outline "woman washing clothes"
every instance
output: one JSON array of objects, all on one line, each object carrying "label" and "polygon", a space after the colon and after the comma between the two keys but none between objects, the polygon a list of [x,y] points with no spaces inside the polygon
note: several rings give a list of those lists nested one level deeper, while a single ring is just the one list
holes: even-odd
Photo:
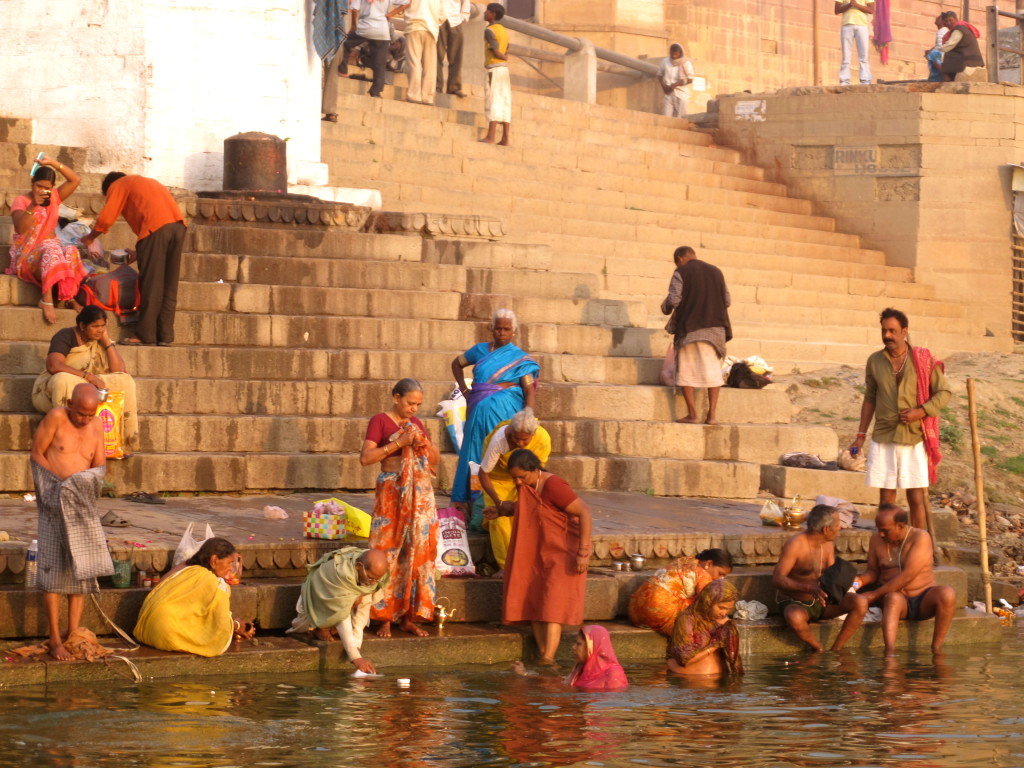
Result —
[{"label": "woman washing clothes", "polygon": [[87,305],[78,313],[75,326],[58,331],[52,338],[45,362],[45,371],[38,376],[32,390],[32,404],[41,413],[48,413],[51,409],[67,405],[76,386],[84,381],[102,389],[124,393],[124,411],[122,424],[125,458],[138,448],[139,430],[135,383],[108,332],[106,312],[95,305]]},{"label": "woman washing clothes", "polygon": [[362,466],[380,463],[380,472],[377,478],[369,546],[387,553],[391,580],[383,588],[384,598],[371,608],[371,619],[382,622],[376,633],[381,637],[391,637],[391,623],[399,622],[399,630],[418,636],[426,636],[426,631],[416,625],[416,620],[432,621],[436,595],[435,568],[438,533],[436,506],[432,485],[435,468],[439,460],[439,452],[430,439],[422,422],[415,416],[423,400],[422,386],[415,379],[404,378],[392,388],[393,405],[388,411],[377,414],[370,420],[360,456]]},{"label": "woman washing clothes", "polygon": [[668,646],[668,672],[685,676],[712,675],[720,676],[724,673],[743,675],[743,668],[739,653],[739,634],[730,617],[737,598],[737,589],[723,579],[717,579],[706,585],[692,605],[678,615]]},{"label": "woman washing clothes", "polygon": [[224,538],[207,539],[190,559],[172,569],[146,597],[133,633],[138,642],[161,650],[185,652],[208,657],[218,656],[227,651],[235,637],[251,639],[256,631],[252,623],[233,619],[230,610],[230,587],[224,580],[230,573],[239,556],[232,544]]},{"label": "woman washing clothes", "polygon": [[[38,304],[47,323],[52,324],[57,320],[55,304],[64,300],[76,311],[82,308],[74,301],[80,285],[87,275],[77,247],[63,245],[55,235],[61,203],[69,198],[80,184],[80,178],[74,170],[45,154],[38,162],[40,167],[33,173],[31,191],[26,195],[19,195],[10,206],[13,226],[13,241],[7,273],[41,288],[42,295]],[[66,179],[59,187],[55,187],[58,171]]]},{"label": "woman washing clothes", "polygon": [[[470,500],[470,462],[480,463],[485,439],[498,424],[511,418],[524,408],[534,408],[536,378],[540,368],[535,360],[512,342],[517,330],[517,318],[513,311],[499,308],[492,316],[489,326],[493,341],[477,344],[452,361],[451,368],[456,382],[467,399],[467,414],[455,477],[453,481],[451,499],[454,506],[467,510]],[[470,390],[467,385],[463,369],[473,364],[473,384]]]}]

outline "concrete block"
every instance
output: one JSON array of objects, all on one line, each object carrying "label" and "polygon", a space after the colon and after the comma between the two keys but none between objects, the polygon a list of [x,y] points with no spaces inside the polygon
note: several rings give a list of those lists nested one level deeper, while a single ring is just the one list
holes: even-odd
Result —
[{"label": "concrete block", "polygon": [[[804,499],[812,499],[821,494],[842,498],[858,504],[878,504],[879,490],[865,486],[865,473],[853,472],[804,469],[774,465],[761,465],[761,489],[769,492],[781,498],[791,498],[797,495]],[[906,505],[905,493],[900,490],[897,494],[897,503]]]}]

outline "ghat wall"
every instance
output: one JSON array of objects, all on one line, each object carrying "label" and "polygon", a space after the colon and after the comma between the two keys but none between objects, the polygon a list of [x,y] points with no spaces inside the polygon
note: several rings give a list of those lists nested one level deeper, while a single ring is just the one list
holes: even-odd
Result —
[{"label": "ghat wall", "polygon": [[747,162],[765,168],[772,180],[787,184],[792,194],[814,200],[817,213],[835,217],[838,230],[859,234],[865,246],[886,252],[888,265],[914,268],[916,281],[935,285],[941,298],[968,303],[1007,350],[1011,348],[1010,264],[1011,198],[1008,164],[1019,162],[1024,148],[1024,87],[952,82],[918,87],[888,86],[789,89],[770,94],[724,96],[718,99],[717,141],[741,150]]},{"label": "ghat wall", "polygon": [[[695,95],[692,111],[699,111],[706,100],[718,94],[745,91],[758,92],[813,83],[813,39],[812,10],[817,2],[822,84],[838,83],[840,22],[831,0],[802,0],[796,3],[785,0],[660,0],[652,6],[650,0],[606,0],[596,5],[584,0],[537,0],[537,14],[543,24],[568,35],[588,37],[596,44],[630,56],[657,58],[665,57],[669,41],[682,42],[698,73],[708,78],[708,93]],[[889,63],[882,65],[879,51],[870,45],[869,58],[875,80],[925,79],[928,71],[922,55],[934,43],[934,18],[944,10],[960,11],[963,3],[946,0],[899,0],[892,3],[891,20],[893,42],[889,44]],[[985,6],[991,3],[971,0],[970,21],[985,33]]]},{"label": "ghat wall", "polygon": [[243,3],[236,0],[93,0],[85,4],[77,0],[4,0],[0,25],[0,100],[5,115],[34,119],[33,141],[40,144],[89,147],[88,170],[120,169],[154,176],[169,184],[197,189],[221,188],[223,139],[241,131],[263,131],[289,139],[289,161],[294,168],[320,159],[319,111],[320,63],[309,43],[308,29],[312,4],[309,0],[282,0],[273,4]]}]

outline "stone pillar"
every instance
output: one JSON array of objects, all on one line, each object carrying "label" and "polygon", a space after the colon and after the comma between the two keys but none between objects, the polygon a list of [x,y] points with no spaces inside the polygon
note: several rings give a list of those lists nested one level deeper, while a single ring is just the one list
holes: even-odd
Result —
[{"label": "stone pillar", "polygon": [[479,5],[474,5],[471,18],[463,23],[463,41],[462,82],[464,86],[476,86],[481,93],[486,83],[484,64],[484,31],[487,25],[483,18],[483,14],[478,12]]},{"label": "stone pillar", "polygon": [[565,99],[591,104],[596,103],[597,91],[596,79],[597,59],[594,46],[588,39],[580,38],[583,47],[577,52],[567,52],[564,58],[563,88]]}]

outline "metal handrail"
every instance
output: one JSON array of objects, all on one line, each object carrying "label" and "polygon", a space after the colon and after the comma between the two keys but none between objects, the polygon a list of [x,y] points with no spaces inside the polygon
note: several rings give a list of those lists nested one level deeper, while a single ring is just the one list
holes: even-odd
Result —
[{"label": "metal handrail", "polygon": [[[506,28],[520,33],[567,49],[573,52],[579,52],[585,47],[584,39],[564,35],[532,23],[510,17],[506,15],[501,22]],[[595,46],[594,50],[597,58],[647,75],[657,76],[658,72],[658,65],[639,59],[631,57],[603,48]],[[484,9],[480,8],[481,14]]]},{"label": "metal handrail", "polygon": [[1000,45],[998,39],[999,28],[998,23],[999,17],[1011,18],[1015,20],[1020,31],[1024,36],[1024,14],[1000,10],[996,5],[987,6],[988,30],[988,76],[989,82],[995,83],[999,81],[999,53],[1004,52],[1017,54],[1022,73],[1024,70],[1024,50]]}]

